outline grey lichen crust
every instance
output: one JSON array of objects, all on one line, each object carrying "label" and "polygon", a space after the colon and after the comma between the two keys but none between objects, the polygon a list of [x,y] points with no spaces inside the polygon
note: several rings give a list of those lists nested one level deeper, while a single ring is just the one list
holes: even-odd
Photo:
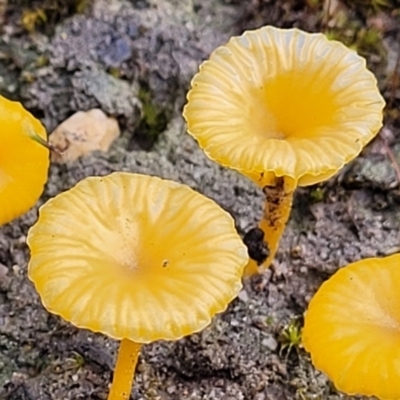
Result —
[{"label": "grey lichen crust", "polygon": [[[210,161],[186,133],[181,111],[190,78],[213,48],[237,32],[234,25],[242,16],[243,8],[229,1],[155,0],[127,2],[100,0],[83,14],[73,16],[59,25],[47,45],[50,63],[35,70],[36,79],[22,86],[23,98],[29,107],[42,113],[44,122],[50,130],[74,111],[95,106],[118,118],[124,132],[107,153],[96,152],[68,165],[52,165],[48,184],[39,204],[71,187],[83,177],[123,170],[160,176],[184,183],[212,198],[234,216],[240,235],[255,226],[262,215],[263,195],[249,180]],[[366,152],[358,161],[322,187],[299,189],[296,194],[292,215],[273,266],[264,274],[247,281],[238,299],[204,331],[175,343],[162,342],[145,347],[138,368],[132,399],[274,400],[316,398],[334,400],[342,399],[323,375],[313,369],[305,352],[300,348],[287,354],[280,352],[280,333],[293,317],[301,318],[309,300],[321,283],[340,267],[364,257],[383,255],[399,250],[400,207],[395,193],[399,189],[389,160]],[[86,331],[81,331],[46,312],[25,275],[29,253],[24,243],[27,231],[37,218],[37,206],[23,217],[0,229],[0,262],[8,268],[8,274],[0,280],[0,398],[62,399],[69,400],[82,398],[105,399],[118,343]],[[144,81],[156,106],[168,110],[168,122],[151,151],[127,150],[143,112],[138,90]],[[271,18],[276,15],[275,23],[279,23],[281,5],[271,6]],[[393,149],[395,157],[399,158],[398,146]],[[358,185],[348,187],[355,179]]]}]

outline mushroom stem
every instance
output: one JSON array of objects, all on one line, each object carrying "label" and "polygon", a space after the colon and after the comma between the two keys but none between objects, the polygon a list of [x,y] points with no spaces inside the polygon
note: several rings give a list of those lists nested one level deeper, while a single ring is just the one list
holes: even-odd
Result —
[{"label": "mushroom stem", "polygon": [[108,400],[129,400],[135,371],[142,344],[134,342],[128,339],[122,339],[121,341],[116,363],[113,380],[108,398]]},{"label": "mushroom stem", "polygon": [[258,264],[255,260],[251,259],[247,265],[243,276],[247,277],[256,274],[268,268],[274,258],[279,245],[280,239],[284,231],[285,227],[290,215],[295,187],[291,179],[278,177],[274,186],[265,186],[263,190],[266,197],[263,217],[258,227],[264,232],[264,241],[269,251],[269,255],[262,263]]}]

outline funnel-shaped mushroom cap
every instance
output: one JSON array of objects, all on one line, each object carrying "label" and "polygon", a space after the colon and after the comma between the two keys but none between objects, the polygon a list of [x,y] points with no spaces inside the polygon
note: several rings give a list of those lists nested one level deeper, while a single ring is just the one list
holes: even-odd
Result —
[{"label": "funnel-shaped mushroom cap", "polygon": [[199,72],[192,81],[184,114],[189,131],[210,158],[224,165],[238,170],[262,187],[274,184],[275,178],[283,176],[293,179],[294,185],[310,185],[321,181],[333,175],[345,164],[359,154],[364,145],[376,135],[381,126],[384,101],[379,93],[374,75],[366,69],[365,60],[339,42],[330,41],[322,34],[309,34],[296,29],[283,30],[271,27],[265,27],[257,30],[245,32],[242,36],[232,38],[227,44],[216,49],[207,61],[202,64]]},{"label": "funnel-shaped mushroom cap", "polygon": [[348,394],[373,395],[381,399],[400,399],[400,293],[399,289],[400,275],[400,254],[381,259],[369,259],[357,262],[339,270],[336,274],[323,284],[309,304],[309,308],[306,313],[302,339],[304,346],[310,353],[314,365],[328,375],[338,389]]},{"label": "funnel-shaped mushroom cap", "polygon": [[40,209],[38,222],[31,228],[27,240],[32,254],[28,272],[46,308],[77,326],[106,334],[117,339],[127,338],[133,341],[145,343],[160,339],[176,339],[202,329],[209,324],[214,314],[223,311],[241,288],[241,277],[248,258],[246,249],[235,229],[233,219],[214,202],[183,185],[154,177],[125,173],[115,173],[108,176],[87,178],[70,190],[55,197]]},{"label": "funnel-shaped mushroom cap", "polygon": [[35,135],[46,141],[46,131],[40,122],[36,119],[17,102],[10,101],[0,96],[0,215],[0,225],[4,224],[21,215],[34,205],[42,193],[47,177],[49,162],[49,150],[32,138]]}]

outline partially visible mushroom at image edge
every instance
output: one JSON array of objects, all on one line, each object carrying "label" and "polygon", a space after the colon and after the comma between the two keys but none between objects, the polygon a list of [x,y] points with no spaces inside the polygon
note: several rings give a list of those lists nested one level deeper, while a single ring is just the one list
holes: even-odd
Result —
[{"label": "partially visible mushroom at image edge", "polygon": [[331,278],[324,282],[312,299],[306,312],[302,338],[303,345],[310,354],[314,366],[326,374],[331,379],[338,390],[350,395],[374,396],[383,400],[400,399],[400,293],[399,289],[400,275],[400,253],[389,257],[367,259],[356,262],[338,270]]},{"label": "partially visible mushroom at image edge", "polygon": [[49,163],[49,149],[45,146],[47,136],[46,131],[40,121],[35,118],[18,102],[8,100],[0,95],[0,226],[22,215],[34,205],[43,191],[47,178]]},{"label": "partially visible mushroom at image edge", "polygon": [[264,232],[264,242],[269,254],[264,260],[251,260],[245,274],[250,275],[269,266],[274,257],[290,213],[295,187],[316,184],[333,176],[347,163],[359,154],[363,148],[378,132],[382,124],[382,113],[384,101],[379,92],[375,76],[367,70],[365,60],[339,42],[329,40],[321,33],[310,34],[297,29],[280,29],[267,26],[257,30],[245,32],[242,36],[231,38],[227,44],[216,49],[202,65],[192,81],[183,115],[187,122],[188,133],[195,138],[208,157],[224,166],[232,168],[253,180],[264,192],[266,197],[264,216],[258,227]]},{"label": "partially visible mushroom at image edge", "polygon": [[135,368],[142,344],[160,340],[176,340],[205,328],[215,314],[224,311],[241,289],[241,277],[248,258],[246,249],[235,229],[233,219],[215,203],[184,185],[154,177],[127,173],[116,173],[103,177],[86,178],[70,190],[55,197],[40,208],[38,222],[30,229],[27,240],[31,253],[28,274],[48,311],[58,315],[78,327],[101,333],[121,341],[113,380],[108,400],[129,399]]}]

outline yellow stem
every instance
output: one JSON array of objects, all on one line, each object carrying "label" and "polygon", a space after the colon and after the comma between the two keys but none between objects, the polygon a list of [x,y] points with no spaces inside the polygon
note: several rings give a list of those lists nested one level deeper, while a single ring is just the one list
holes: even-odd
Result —
[{"label": "yellow stem", "polygon": [[251,259],[245,269],[244,277],[248,277],[257,273],[261,272],[269,267],[274,258],[279,245],[280,240],[290,215],[294,191],[295,188],[292,182],[283,178],[277,178],[276,186],[267,186],[263,189],[266,197],[263,218],[258,226],[264,233],[264,242],[268,248],[269,254],[267,258],[259,266],[256,261]]},{"label": "yellow stem", "polygon": [[245,268],[243,276],[245,278],[247,278],[254,275],[259,273],[258,265],[256,261],[250,258]]},{"label": "yellow stem", "polygon": [[128,400],[130,396],[135,370],[141,349],[141,344],[132,341],[128,339],[122,339],[121,341],[116,363],[113,380],[108,398],[108,400]]}]

